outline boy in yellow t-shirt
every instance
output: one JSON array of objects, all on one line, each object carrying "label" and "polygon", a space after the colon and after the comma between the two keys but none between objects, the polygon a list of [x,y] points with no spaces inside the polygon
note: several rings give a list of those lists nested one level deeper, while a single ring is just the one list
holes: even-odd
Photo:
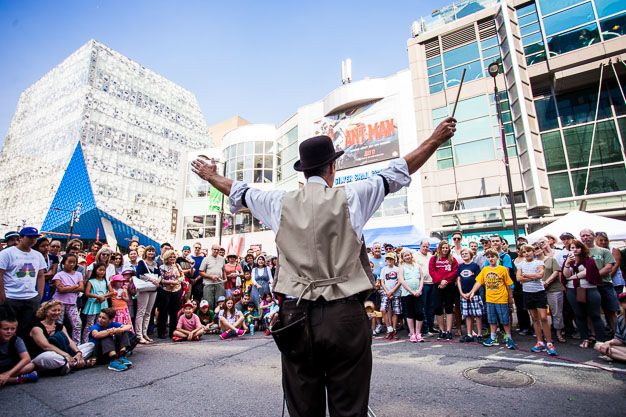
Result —
[{"label": "boy in yellow t-shirt", "polygon": [[509,275],[508,268],[498,265],[498,254],[494,249],[490,249],[485,252],[486,259],[488,259],[489,265],[484,268],[476,278],[476,283],[469,295],[471,299],[483,284],[486,289],[486,300],[488,320],[491,334],[490,337],[483,342],[483,346],[497,346],[498,344],[496,333],[498,321],[503,325],[506,333],[506,347],[514,350],[516,346],[511,336],[511,330],[509,308],[509,304],[513,304],[513,297],[511,287],[513,283]]}]

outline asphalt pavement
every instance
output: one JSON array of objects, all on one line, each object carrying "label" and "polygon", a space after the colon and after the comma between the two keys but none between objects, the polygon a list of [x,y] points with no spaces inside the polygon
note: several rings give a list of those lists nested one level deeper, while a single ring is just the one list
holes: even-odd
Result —
[{"label": "asphalt pavement", "polygon": [[[439,341],[431,337],[426,343],[414,344],[404,338],[393,342],[377,338],[373,341],[374,364],[371,387],[370,406],[375,416],[552,416],[626,416],[626,365],[606,362],[592,350],[578,348],[576,339],[558,347],[558,357],[530,353],[533,338],[519,336],[517,340],[519,349],[514,351],[501,347],[486,348],[477,344],[462,344],[457,341]],[[128,417],[225,416],[229,417],[282,416],[282,397],[279,353],[270,336],[246,336],[224,341],[212,335],[200,342],[179,343],[163,342],[148,346],[139,346],[131,358],[136,366],[125,372],[117,373],[102,367],[79,371],[64,377],[43,378],[37,383],[0,389],[0,416],[95,416]]]}]

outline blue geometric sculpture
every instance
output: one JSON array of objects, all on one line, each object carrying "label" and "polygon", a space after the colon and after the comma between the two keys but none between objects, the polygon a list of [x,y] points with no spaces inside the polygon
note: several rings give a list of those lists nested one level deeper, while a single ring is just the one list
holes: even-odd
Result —
[{"label": "blue geometric sculpture", "polygon": [[80,141],[79,141],[72,156],[44,221],[42,228],[49,235],[54,236],[54,232],[63,233],[69,233],[71,218],[71,211],[75,209],[78,203],[82,204],[79,222],[74,224],[72,233],[79,236],[82,241],[95,240],[98,236],[101,241],[106,240],[101,218],[107,218],[111,223],[119,246],[126,247],[133,236],[138,237],[141,245],[152,245],[156,247],[158,253],[158,243],[98,208],[95,200]]}]

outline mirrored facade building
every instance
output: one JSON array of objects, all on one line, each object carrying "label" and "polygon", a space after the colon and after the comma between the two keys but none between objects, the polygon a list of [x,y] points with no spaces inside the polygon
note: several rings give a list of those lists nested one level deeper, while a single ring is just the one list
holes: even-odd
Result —
[{"label": "mirrored facade building", "polygon": [[461,0],[416,21],[408,47],[413,86],[418,129],[426,135],[441,120],[450,114],[463,70],[467,72],[456,115],[458,126],[457,134],[422,168],[425,219],[430,219],[429,231],[447,238],[452,231],[462,229],[477,237],[497,232],[509,237],[513,235],[510,202],[503,161],[502,143],[494,98],[494,83],[487,70],[490,63],[499,63],[501,72],[496,78],[502,105],[506,147],[511,160],[513,195],[522,234],[578,208],[618,218],[626,217],[626,159],[624,143],[626,132],[626,64],[626,2],[619,0]]},{"label": "mirrored facade building", "polygon": [[172,224],[175,208],[180,163],[184,161],[189,150],[210,147],[210,141],[205,122],[196,99],[192,93],[92,39],[22,93],[0,156],[0,218],[11,228],[24,224],[38,226],[47,232],[68,233],[72,210],[80,204],[80,221],[74,225],[73,232],[86,240],[100,239],[126,246],[132,236],[138,236],[143,243],[154,243],[172,239],[176,228]]}]

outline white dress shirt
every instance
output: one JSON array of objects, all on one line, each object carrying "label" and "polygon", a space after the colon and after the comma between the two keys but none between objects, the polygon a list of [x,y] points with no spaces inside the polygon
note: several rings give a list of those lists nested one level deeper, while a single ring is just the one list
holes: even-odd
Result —
[{"label": "white dress shirt", "polygon": [[[379,173],[364,180],[348,184],[344,189],[346,195],[352,226],[358,236],[361,237],[364,226],[374,213],[381,206],[385,196],[384,182],[381,175],[386,179],[389,187],[389,193],[393,193],[410,184],[411,180],[406,162],[402,157],[390,162],[389,166]],[[242,198],[246,189],[245,200],[247,206],[253,216],[268,226],[276,233],[279,229],[283,199],[286,191],[282,190],[268,191],[263,191],[253,188],[249,188],[246,183],[234,180],[229,197],[231,212],[235,213],[243,207]],[[327,186],[326,182],[322,177],[315,176],[308,178],[307,182],[322,184]]]}]

